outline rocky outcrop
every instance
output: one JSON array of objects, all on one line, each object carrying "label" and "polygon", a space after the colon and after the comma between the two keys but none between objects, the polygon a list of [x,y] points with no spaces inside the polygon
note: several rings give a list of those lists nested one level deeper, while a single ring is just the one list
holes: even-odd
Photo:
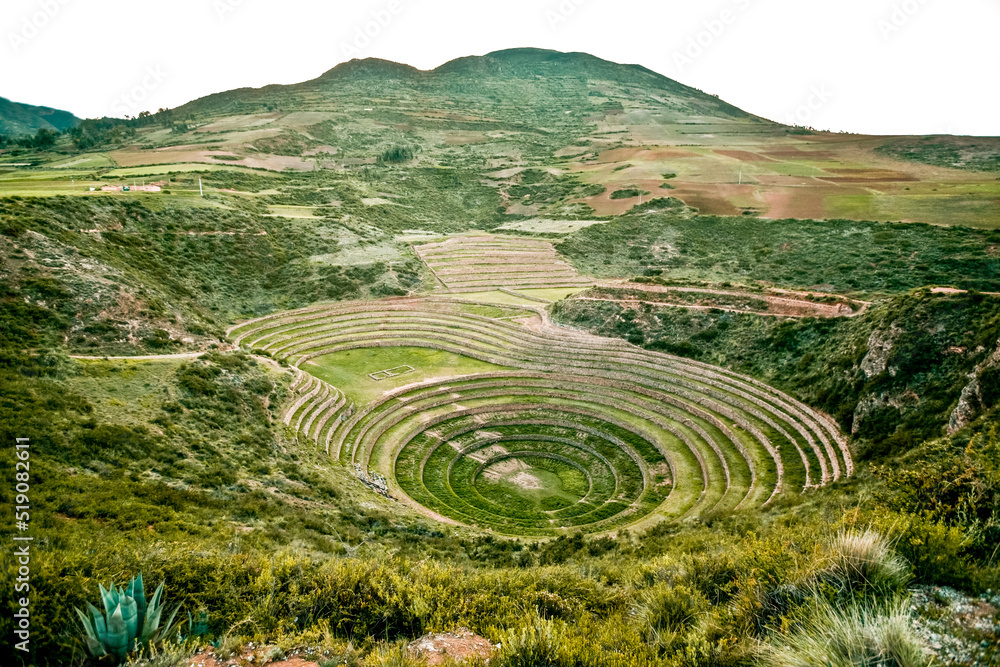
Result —
[{"label": "rocky outcrop", "polygon": [[[876,376],[886,371],[888,359],[896,342],[904,331],[894,323],[887,331],[877,329],[871,335],[868,342],[868,351],[861,363],[860,367],[867,379]],[[891,375],[895,375],[894,369],[888,369]]]},{"label": "rocky outcrop", "polygon": [[987,370],[993,368],[1000,368],[1000,340],[994,352],[969,375],[970,381],[963,389],[956,407],[950,416],[947,430],[950,435],[957,432],[976,419],[984,408],[980,382],[981,375]]},{"label": "rocky outcrop", "polygon": [[911,391],[903,394],[872,394],[867,396],[860,401],[855,409],[852,428],[852,435],[857,435],[863,423],[871,414],[880,409],[890,407],[902,410],[911,407],[921,399]]}]

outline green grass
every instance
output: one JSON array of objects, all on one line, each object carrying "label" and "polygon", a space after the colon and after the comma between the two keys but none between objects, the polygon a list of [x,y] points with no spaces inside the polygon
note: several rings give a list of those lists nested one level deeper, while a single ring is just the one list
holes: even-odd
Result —
[{"label": "green grass", "polygon": [[495,319],[508,319],[522,317],[530,315],[529,311],[517,308],[506,308],[498,306],[488,305],[477,305],[460,303],[455,306],[459,312]]},{"label": "green grass", "polygon": [[112,161],[106,154],[84,154],[77,156],[72,156],[68,158],[62,158],[53,161],[45,166],[50,169],[102,169],[115,166]]},{"label": "green grass", "polygon": [[576,294],[587,290],[587,287],[576,287],[572,288],[540,289],[525,289],[517,290],[518,293],[539,298],[546,299],[553,302],[557,302]]},{"label": "green grass", "polygon": [[[392,347],[350,350],[315,358],[303,365],[304,369],[341,390],[359,406],[364,406],[388,391],[428,379],[504,370],[505,368],[459,355],[421,347]],[[367,374],[404,365],[414,366],[415,371],[393,378],[377,381],[370,379]]]},{"label": "green grass", "polygon": [[516,305],[533,307],[539,305],[535,302],[525,299],[519,298],[513,295],[498,291],[485,291],[481,292],[451,293],[441,293],[439,296],[458,299],[475,301],[483,303],[507,305]]},{"label": "green grass", "polygon": [[89,397],[94,406],[95,414],[102,419],[121,423],[146,424],[163,413],[159,410],[165,394],[169,394],[172,385],[171,376],[186,362],[177,360],[149,361],[100,361],[80,360],[75,362],[78,371],[67,379],[67,385],[71,391]]},{"label": "green grass", "polygon": [[[490,475],[491,468],[495,468],[496,464],[485,469],[477,478],[476,485],[484,496],[489,498],[491,494],[490,486],[501,486],[506,493],[520,496],[532,503],[536,512],[550,512],[568,507],[581,501],[589,488],[586,478],[579,470],[560,461],[524,455],[514,460],[524,465],[514,472],[496,473],[496,478]],[[530,486],[518,483],[516,477],[523,474],[530,476]]]}]

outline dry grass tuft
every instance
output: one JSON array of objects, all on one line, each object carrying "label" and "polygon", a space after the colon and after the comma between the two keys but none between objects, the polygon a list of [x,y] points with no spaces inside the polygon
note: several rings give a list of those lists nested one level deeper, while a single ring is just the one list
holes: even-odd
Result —
[{"label": "dry grass tuft", "polygon": [[811,620],[798,631],[781,642],[775,642],[765,656],[765,664],[775,667],[927,667],[930,660],[912,632],[910,615],[902,602],[886,611],[880,608],[852,605],[844,610],[828,605],[819,606]]}]

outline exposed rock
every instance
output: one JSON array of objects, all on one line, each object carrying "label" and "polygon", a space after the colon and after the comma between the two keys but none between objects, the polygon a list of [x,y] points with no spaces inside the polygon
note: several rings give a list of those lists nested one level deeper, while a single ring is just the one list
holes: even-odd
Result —
[{"label": "exposed rock", "polygon": [[1000,657],[1000,596],[989,594],[976,598],[947,587],[928,587],[913,589],[911,611],[917,612],[913,622],[914,629],[939,664],[976,667],[996,664]]},{"label": "exposed rock", "polygon": [[920,397],[909,390],[903,394],[893,395],[880,394],[867,396],[860,401],[855,409],[853,420],[852,435],[857,434],[866,418],[878,409],[889,407],[900,409],[919,403]]},{"label": "exposed rock", "polygon": [[235,654],[225,659],[217,657],[210,646],[204,653],[200,653],[179,664],[185,667],[248,667],[254,665],[267,665],[271,667],[319,667],[317,662],[304,659],[298,656],[298,651],[293,651],[291,656],[286,656],[275,647],[259,646],[248,644]]},{"label": "exposed rock", "polygon": [[427,665],[434,666],[442,664],[448,659],[460,662],[471,657],[480,657],[487,660],[493,655],[495,648],[488,640],[473,633],[469,629],[461,628],[453,632],[438,634],[428,634],[409,644],[408,650],[413,657],[423,660]]},{"label": "exposed rock", "polygon": [[962,391],[957,405],[949,418],[948,433],[952,434],[962,429],[976,418],[984,408],[980,389],[979,378],[986,369],[1000,367],[1000,340],[994,352],[969,375],[970,381]]},{"label": "exposed rock", "polygon": [[894,323],[890,327],[888,331],[877,330],[872,333],[868,342],[868,351],[860,365],[861,370],[865,373],[866,378],[870,378],[886,371],[888,358],[897,340],[904,331]]},{"label": "exposed rock", "polygon": [[979,391],[979,386],[978,377],[973,373],[971,382],[963,389],[956,407],[949,417],[949,421],[947,429],[948,433],[952,434],[962,429],[969,423],[975,419],[982,407]]}]

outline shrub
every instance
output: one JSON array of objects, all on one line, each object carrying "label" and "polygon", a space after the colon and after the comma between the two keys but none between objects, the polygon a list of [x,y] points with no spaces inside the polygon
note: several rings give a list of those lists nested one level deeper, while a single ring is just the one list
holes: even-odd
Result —
[{"label": "shrub", "polygon": [[566,634],[562,623],[537,618],[528,627],[508,632],[502,637],[500,650],[496,663],[502,667],[558,667],[571,665],[571,659],[566,649]]},{"label": "shrub", "polygon": [[882,594],[901,589],[910,577],[910,569],[906,562],[896,555],[885,538],[874,530],[845,530],[838,533],[829,546],[828,564],[820,576],[821,581],[834,586],[838,591],[850,594],[878,593]]},{"label": "shrub", "polygon": [[[964,555],[969,545],[969,538],[961,528],[949,526],[923,515],[883,510],[872,515],[865,515],[864,520],[874,530],[886,535],[894,546],[896,552],[912,565],[914,578],[917,583],[962,586],[968,582],[970,571]],[[848,527],[862,521],[859,512],[852,512],[842,523]]]},{"label": "shrub", "polygon": [[923,667],[929,664],[919,643],[912,635],[910,617],[902,603],[885,612],[877,609],[854,606],[842,611],[826,604],[818,608],[812,618],[791,636],[775,639],[765,657],[764,663],[775,667],[856,667],[861,665],[883,667]]},{"label": "shrub", "polygon": [[997,405],[1000,400],[1000,368],[990,368],[982,372],[979,378],[980,393],[983,404],[987,407],[991,408]]},{"label": "shrub", "polygon": [[635,188],[619,189],[610,195],[611,200],[617,200],[635,198],[643,194],[649,195],[651,193],[644,191]]},{"label": "shrub", "polygon": [[699,614],[708,607],[708,602],[702,594],[685,586],[671,586],[661,583],[643,592],[634,610],[636,617],[645,629],[648,641],[664,648],[673,645],[681,634],[690,628]]},{"label": "shrub", "polygon": [[381,154],[378,159],[379,163],[401,163],[413,160],[416,156],[416,152],[412,147],[403,145],[397,145],[388,149]]},{"label": "shrub", "polygon": [[957,527],[952,527],[920,516],[905,514],[898,514],[895,519],[892,529],[898,537],[896,543],[897,551],[912,564],[916,580],[921,583],[932,584],[947,584],[963,586],[968,576],[966,561],[962,556],[968,542],[963,530]]}]

